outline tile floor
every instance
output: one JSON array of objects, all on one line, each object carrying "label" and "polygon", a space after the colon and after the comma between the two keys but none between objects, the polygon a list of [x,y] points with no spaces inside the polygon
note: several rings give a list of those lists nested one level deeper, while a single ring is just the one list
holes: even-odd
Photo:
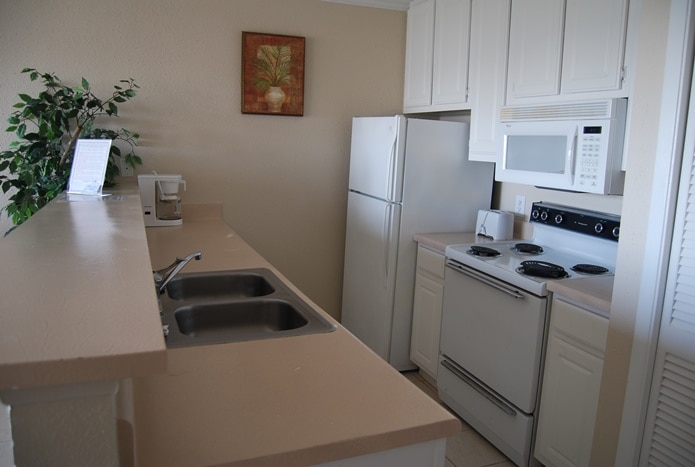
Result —
[{"label": "tile floor", "polygon": [[[446,455],[447,460],[446,467],[514,467],[514,464],[484,438],[462,420],[463,428],[461,432],[447,440]],[[405,377],[431,397],[441,403],[438,398],[436,388],[416,370],[402,373]]]}]

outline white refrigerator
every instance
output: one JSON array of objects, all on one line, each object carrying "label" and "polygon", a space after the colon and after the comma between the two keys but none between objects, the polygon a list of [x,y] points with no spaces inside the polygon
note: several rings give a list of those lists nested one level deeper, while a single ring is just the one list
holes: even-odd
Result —
[{"label": "white refrigerator", "polygon": [[490,209],[493,182],[494,164],[468,161],[468,123],[418,119],[398,115],[386,117],[354,117],[352,129],[341,323],[365,344],[400,371],[416,368],[409,358],[417,245],[412,236],[418,233],[474,231],[478,209]]}]

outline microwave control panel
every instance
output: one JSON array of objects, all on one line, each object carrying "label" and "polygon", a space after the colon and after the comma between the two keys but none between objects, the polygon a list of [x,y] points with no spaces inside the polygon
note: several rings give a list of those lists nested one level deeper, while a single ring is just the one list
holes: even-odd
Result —
[{"label": "microwave control panel", "polygon": [[607,126],[599,125],[585,126],[580,127],[580,135],[578,135],[577,158],[575,184],[581,187],[588,189],[602,187],[605,182],[604,178],[605,168],[603,165],[606,161],[600,155],[606,153],[609,135],[605,133],[609,131]]}]

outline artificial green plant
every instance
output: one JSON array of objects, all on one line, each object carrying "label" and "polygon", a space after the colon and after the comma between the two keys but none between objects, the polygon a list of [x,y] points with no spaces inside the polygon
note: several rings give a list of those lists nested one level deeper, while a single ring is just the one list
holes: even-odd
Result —
[{"label": "artificial green plant", "polygon": [[[66,189],[77,139],[110,139],[115,141],[111,146],[105,181],[106,186],[113,185],[123,163],[134,168],[143,161],[134,152],[139,135],[123,128],[116,130],[94,126],[98,117],[118,117],[118,105],[135,97],[138,87],[133,79],[120,80],[111,96],[103,100],[94,95],[87,80],[83,77],[79,86],[71,87],[64,83],[53,73],[41,73],[32,68],[24,68],[21,73],[28,73],[31,81],[41,80],[45,88],[35,97],[25,94],[19,94],[20,102],[14,105],[15,110],[7,120],[10,125],[5,131],[14,133],[17,139],[10,143],[9,149],[0,152],[0,182],[4,193],[10,192],[9,203],[2,208],[15,225],[20,225],[51,200]],[[127,148],[125,154],[119,149],[118,142]]]}]

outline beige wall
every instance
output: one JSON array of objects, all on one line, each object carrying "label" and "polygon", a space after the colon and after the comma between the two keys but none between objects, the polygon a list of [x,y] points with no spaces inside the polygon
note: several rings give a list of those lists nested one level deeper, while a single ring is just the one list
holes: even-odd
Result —
[{"label": "beige wall", "polygon": [[[5,122],[19,93],[36,89],[20,71],[24,67],[34,67],[43,72],[55,72],[65,81],[75,83],[84,75],[101,96],[110,92],[116,80],[133,77],[141,88],[136,99],[122,106],[119,125],[141,133],[140,153],[146,163],[138,172],[182,173],[188,184],[184,202],[222,202],[225,220],[254,247],[330,314],[339,317],[351,116],[356,115],[380,115],[400,112],[402,103],[406,12],[329,3],[318,0],[119,0],[101,1],[67,0],[0,1],[0,118]],[[249,31],[302,36],[306,38],[305,116],[301,117],[240,114],[240,32]],[[0,134],[0,148],[6,148],[10,134]]]},{"label": "beige wall", "polygon": [[537,188],[533,186],[510,183],[498,183],[496,186],[496,198],[494,201],[495,206],[503,210],[514,212],[516,196],[519,195],[524,196],[526,203],[524,217],[528,220],[532,203],[540,201],[550,202],[621,215],[623,200],[623,196],[615,195],[600,195],[584,193],[573,193]]}]

